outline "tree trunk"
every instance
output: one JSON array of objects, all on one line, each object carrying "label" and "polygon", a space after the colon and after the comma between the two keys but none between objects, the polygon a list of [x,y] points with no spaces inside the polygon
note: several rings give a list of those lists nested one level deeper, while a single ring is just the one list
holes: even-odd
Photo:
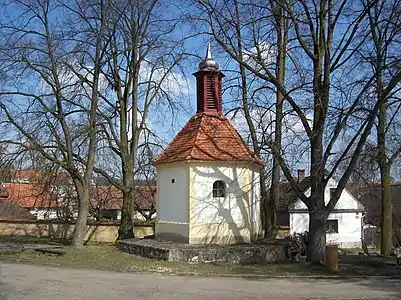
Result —
[{"label": "tree trunk", "polygon": [[[280,5],[276,5],[273,1],[271,4],[275,19],[275,26],[277,34],[277,51],[276,74],[277,80],[280,85],[284,87],[285,79],[285,71],[286,49],[288,34],[287,21],[283,14],[284,12]],[[279,200],[280,192],[280,165],[277,153],[273,155],[273,165],[271,182],[270,197],[269,202],[266,206],[266,234],[270,235],[275,232],[277,219],[277,204]],[[275,127],[274,146],[279,152],[281,148],[282,132],[283,104],[284,96],[277,88],[276,97],[276,108]]]},{"label": "tree trunk", "polygon": [[381,254],[384,256],[389,256],[393,244],[392,237],[393,232],[392,219],[393,207],[391,193],[390,168],[387,167],[381,168],[382,194],[382,201],[381,224]]},{"label": "tree trunk", "polygon": [[307,253],[307,261],[315,263],[324,263],[325,254],[326,238],[326,229],[327,217],[323,211],[316,211],[309,214],[310,221],[309,222],[308,242]]},{"label": "tree trunk", "polygon": [[85,234],[87,225],[89,196],[89,188],[83,186],[78,183],[77,185],[78,199],[78,216],[76,222],[75,228],[73,233],[72,246],[77,247],[83,247],[85,240]]},{"label": "tree trunk", "polygon": [[133,238],[134,238],[133,225],[132,215],[133,209],[132,200],[133,202],[133,193],[132,191],[124,192],[123,190],[123,205],[121,213],[121,221],[118,233],[118,240]]}]

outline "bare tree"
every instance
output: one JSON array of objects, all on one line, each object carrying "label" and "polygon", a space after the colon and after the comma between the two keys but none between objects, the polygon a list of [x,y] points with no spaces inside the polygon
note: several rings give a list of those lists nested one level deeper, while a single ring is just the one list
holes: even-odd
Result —
[{"label": "bare tree", "polygon": [[[233,8],[228,1],[197,1],[199,14],[198,20],[204,21],[211,29],[213,35],[229,56],[257,76],[276,88],[284,97],[285,107],[295,114],[303,128],[310,148],[311,195],[307,196],[299,190],[296,179],[292,175],[285,152],[267,139],[267,144],[277,158],[283,173],[293,189],[309,210],[309,242],[307,260],[312,261],[323,261],[325,244],[327,218],[334,208],[355,166],[361,151],[371,131],[376,116],[382,100],[371,97],[369,88],[374,78],[373,74],[368,73],[361,68],[361,64],[355,59],[357,51],[366,40],[369,33],[366,29],[368,12],[373,3],[365,7],[361,5],[354,7],[350,1],[345,0],[338,3],[330,0],[317,3],[303,1],[274,1],[286,13],[282,15],[289,21],[290,32],[287,56],[293,67],[290,74],[291,78],[283,85],[272,70],[263,47],[267,43],[272,43],[272,37],[269,33],[271,21],[259,12],[269,10],[264,1],[241,1],[242,11],[248,12],[246,19],[242,21],[241,28],[246,32],[248,37],[244,42],[244,47],[251,53],[255,53],[252,63],[243,60],[238,56],[237,47],[232,38],[230,29],[236,26],[236,19],[232,17]],[[333,197],[327,202],[324,198],[324,191],[328,182],[336,172],[339,164],[347,156],[351,158],[344,172],[338,179],[338,184]],[[344,132],[350,133],[351,137],[343,149],[336,149]],[[400,74],[394,73],[385,92],[393,90]],[[341,152],[338,162],[333,162],[333,151]],[[344,89],[353,90],[349,93],[342,93]],[[334,34],[337,29],[344,34]],[[327,171],[329,163],[334,167]],[[334,75],[341,74],[341,80]]]},{"label": "bare tree", "polygon": [[[399,111],[401,107],[400,99],[397,95],[401,89],[399,83],[401,79],[400,74],[401,58],[399,54],[399,49],[401,41],[401,20],[399,15],[401,11],[401,1],[392,0],[392,1],[376,1],[373,6],[368,8],[368,12],[370,35],[369,43],[364,52],[362,52],[362,56],[371,67],[372,71],[375,75],[373,87],[376,96],[380,103],[378,118],[377,133],[377,161],[379,166],[381,178],[382,187],[381,238],[381,254],[389,256],[393,242],[392,231],[393,226],[392,222],[393,210],[391,190],[391,169],[394,162],[401,152],[401,142],[399,134],[400,123],[399,122]],[[370,4],[364,2],[365,8]]]},{"label": "bare tree", "polygon": [[111,184],[120,189],[123,195],[122,213],[118,239],[133,238],[133,226],[132,222],[133,202],[135,195],[135,178],[138,168],[138,149],[150,141],[145,137],[155,135],[149,125],[149,115],[165,117],[168,112],[172,113],[177,109],[173,94],[181,89],[177,75],[173,71],[183,57],[181,43],[174,34],[178,22],[168,1],[139,0],[141,1],[121,1],[111,8],[106,35],[110,42],[107,47],[107,64],[103,65],[100,71],[107,84],[108,88],[100,93],[102,101],[98,111],[101,122],[100,126],[105,150],[112,153],[120,168],[121,180],[117,180],[102,166],[96,165],[94,170],[109,180]]},{"label": "bare tree", "polygon": [[[280,86],[285,86],[285,74],[287,53],[288,35],[288,21],[285,12],[280,4],[275,3],[275,1],[270,1],[271,8],[274,19],[274,27],[276,31],[276,37],[277,41],[276,44],[277,52],[275,74],[277,82]],[[267,232],[271,231],[276,225],[276,209],[280,194],[280,168],[279,159],[276,152],[273,156],[273,165],[271,186],[270,191],[271,191],[269,205],[266,205],[266,211],[270,212],[271,217],[267,224]],[[284,95],[280,90],[276,90],[275,120],[274,133],[274,147],[277,149],[281,149],[282,145],[282,132],[283,110]]]},{"label": "bare tree", "polygon": [[[104,52],[104,40],[103,36],[107,18],[108,6],[101,1],[83,2],[76,1],[57,3],[49,1],[34,2],[33,1],[5,1],[6,15],[1,21],[0,63],[3,71],[0,108],[6,117],[2,125],[11,132],[5,142],[20,148],[38,152],[43,157],[66,170],[70,175],[78,195],[79,212],[74,232],[72,244],[78,247],[83,245],[88,213],[89,188],[92,175],[96,142],[96,126],[100,69]],[[76,160],[76,154],[84,152],[85,160]],[[91,88],[86,84],[89,80]]]}]

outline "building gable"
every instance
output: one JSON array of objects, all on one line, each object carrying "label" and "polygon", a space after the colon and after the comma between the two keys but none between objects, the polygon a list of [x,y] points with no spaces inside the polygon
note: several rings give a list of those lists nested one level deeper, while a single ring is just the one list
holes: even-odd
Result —
[{"label": "building gable", "polygon": [[[364,208],[362,204],[346,189],[344,189],[334,209],[340,211],[358,211],[363,212]],[[305,204],[298,198],[293,204],[289,205],[288,212],[296,212],[298,211],[303,212],[308,209]],[[325,192],[325,204],[327,205],[330,199],[330,190],[336,187],[337,183],[331,180],[327,186]],[[306,196],[309,196],[312,188],[308,188],[305,193]]]}]

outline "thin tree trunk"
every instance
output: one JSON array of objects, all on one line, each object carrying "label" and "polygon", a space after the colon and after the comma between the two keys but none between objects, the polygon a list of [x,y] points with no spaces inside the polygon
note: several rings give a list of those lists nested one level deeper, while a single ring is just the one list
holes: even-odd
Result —
[{"label": "thin tree trunk", "polygon": [[382,200],[381,223],[381,254],[384,256],[389,256],[393,243],[392,236],[393,232],[392,219],[393,208],[391,192],[390,169],[388,165],[379,167],[381,171],[382,191]]},{"label": "thin tree trunk", "polygon": [[[244,114],[249,130],[251,138],[253,149],[256,155],[260,157],[260,147],[255,127],[252,119],[248,97],[248,85],[247,80],[246,69],[243,64],[240,63],[239,65],[241,80],[241,87],[242,105]],[[261,202],[261,219],[262,227],[264,230],[264,236],[266,233],[266,216],[269,212],[268,208],[265,206],[268,202],[268,193],[267,191],[265,171],[263,167],[260,170],[260,175],[259,179]],[[240,16],[238,5],[238,1],[234,0],[235,13],[236,25],[235,30],[236,28],[237,45],[239,56],[240,61],[243,61],[243,49]]]}]

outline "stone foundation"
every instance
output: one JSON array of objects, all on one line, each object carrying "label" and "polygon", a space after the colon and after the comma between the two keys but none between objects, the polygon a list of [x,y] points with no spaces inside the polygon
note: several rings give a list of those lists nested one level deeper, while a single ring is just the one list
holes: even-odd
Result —
[{"label": "stone foundation", "polygon": [[117,241],[117,247],[121,250],[132,254],[139,255],[144,257],[175,262],[197,263],[220,262],[238,264],[263,264],[279,262],[287,260],[285,248],[285,244],[280,242],[224,245],[200,245],[182,244],[155,240],[143,239],[130,239]]}]

